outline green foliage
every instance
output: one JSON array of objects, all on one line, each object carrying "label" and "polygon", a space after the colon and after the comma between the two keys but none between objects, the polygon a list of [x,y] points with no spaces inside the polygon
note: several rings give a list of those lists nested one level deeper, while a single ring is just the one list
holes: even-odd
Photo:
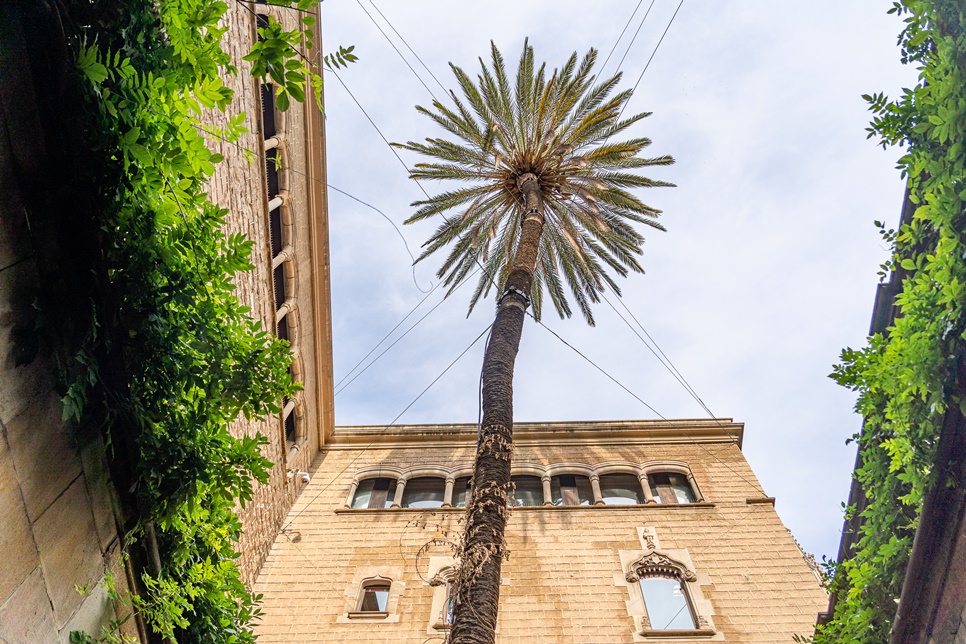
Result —
[{"label": "green foliage", "polygon": [[436,138],[393,145],[430,157],[433,162],[415,164],[411,178],[456,181],[461,186],[414,204],[418,211],[405,223],[411,223],[439,215],[445,220],[425,245],[427,249],[417,261],[445,247],[453,247],[438,274],[449,287],[448,296],[477,265],[484,268],[470,303],[470,311],[496,282],[505,284],[520,236],[524,207],[516,178],[530,171],[537,176],[545,207],[545,222],[533,277],[532,298],[535,316],[539,319],[545,292],[562,318],[571,316],[565,285],[587,322],[594,324],[590,306],[608,288],[621,293],[610,271],[622,276],[643,270],[636,258],[644,241],[634,223],[664,230],[657,220],[661,212],[641,202],[629,189],[673,185],[638,175],[638,168],[673,164],[671,156],[647,158],[640,155],[651,142],[648,138],[612,140],[650,113],[619,118],[633,91],[625,90],[610,96],[620,80],[620,74],[601,80],[592,74],[598,53],[593,48],[579,61],[575,51],[560,69],[547,72],[545,63],[536,68],[533,50],[525,41],[515,82],[508,77],[502,55],[491,43],[492,66],[482,63],[476,82],[463,69],[451,64],[464,98],[451,93],[452,107],[434,101],[433,109],[416,108],[456,138],[452,140]]},{"label": "green foliage", "polygon": [[887,642],[923,498],[936,482],[931,470],[944,412],[953,405],[966,406],[956,372],[964,357],[966,260],[966,61],[966,16],[957,0],[906,0],[889,11],[904,16],[905,27],[900,36],[903,62],[921,66],[920,83],[892,102],[881,94],[865,96],[875,115],[868,132],[885,146],[899,145],[907,147],[898,164],[909,181],[910,198],[917,207],[913,218],[896,233],[878,224],[887,242],[894,245],[895,257],[882,268],[904,283],[897,302],[900,312],[886,335],[875,335],[863,350],[846,349],[831,377],[860,395],[855,409],[865,417],[865,429],[859,440],[863,464],[856,474],[870,501],[862,514],[862,530],[852,556],[840,563],[831,587],[840,596],[832,622],[818,630],[813,642]]},{"label": "green foliage", "polygon": [[[79,28],[75,39],[76,67],[86,87],[90,142],[105,165],[92,171],[94,190],[103,206],[98,215],[101,266],[94,267],[99,285],[85,342],[67,361],[64,419],[103,426],[114,446],[135,445],[136,454],[118,452],[114,458],[135,460],[132,489],[140,525],[154,524],[162,563],[160,576],[143,575],[144,593],[132,600],[152,630],[173,641],[211,644],[253,642],[250,624],[259,614],[256,597],[241,582],[233,545],[242,531],[234,509],[251,499],[254,482],[266,483],[272,463],[262,456],[263,436],[235,438],[228,427],[238,416],[257,417],[278,413],[280,401],[296,391],[288,371],[292,357],[287,344],[259,327],[234,293],[234,276],[251,268],[252,241],[224,231],[226,210],[209,201],[205,186],[222,158],[205,145],[206,114],[226,111],[233,97],[222,76],[238,73],[222,45],[227,31],[220,21],[229,7],[219,0],[117,1],[124,29]],[[274,19],[258,32],[263,38],[244,59],[253,63],[254,74],[277,83],[280,109],[305,98],[306,83],[322,84],[317,69],[300,53],[304,37],[311,37],[313,1],[273,2],[300,11],[302,28],[286,31]],[[237,114],[214,134],[231,144],[245,131],[245,114]],[[356,60],[350,49],[339,49],[334,58],[342,65]]]}]

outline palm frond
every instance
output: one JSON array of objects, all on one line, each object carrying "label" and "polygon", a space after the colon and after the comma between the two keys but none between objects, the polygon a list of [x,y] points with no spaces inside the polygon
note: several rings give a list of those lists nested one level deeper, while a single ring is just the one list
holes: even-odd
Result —
[{"label": "palm frond", "polygon": [[533,268],[531,299],[538,320],[547,297],[560,317],[572,316],[571,299],[588,323],[593,324],[592,306],[606,289],[620,294],[614,277],[644,271],[639,261],[644,238],[637,228],[642,225],[663,231],[657,219],[662,212],[644,203],[635,193],[641,189],[674,185],[639,174],[640,168],[673,164],[671,156],[642,157],[641,153],[652,143],[647,137],[619,138],[649,115],[648,111],[621,118],[632,91],[618,91],[621,74],[599,80],[592,74],[598,53],[592,49],[580,59],[575,51],[560,68],[549,71],[545,64],[537,64],[532,46],[525,40],[513,81],[508,77],[505,60],[492,42],[489,63],[480,58],[480,70],[475,78],[451,63],[457,86],[448,105],[436,102],[429,108],[416,108],[435,122],[448,137],[393,145],[429,159],[412,167],[411,178],[461,182],[462,186],[413,203],[416,210],[406,224],[441,215],[444,221],[431,236],[417,262],[448,247],[448,252],[437,273],[451,293],[477,269],[481,273],[470,299],[470,313],[480,299],[501,291],[519,244],[523,204],[516,178],[526,173],[536,174],[543,199],[545,222]]}]

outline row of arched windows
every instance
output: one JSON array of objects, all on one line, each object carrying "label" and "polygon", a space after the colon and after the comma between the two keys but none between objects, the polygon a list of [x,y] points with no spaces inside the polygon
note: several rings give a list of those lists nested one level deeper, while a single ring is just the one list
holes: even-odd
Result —
[{"label": "row of arched windows", "polygon": [[[294,248],[295,243],[289,187],[284,114],[277,111],[275,99],[276,91],[272,83],[267,82],[260,85],[262,108],[262,131],[264,142],[266,193],[271,247],[273,296],[275,307],[275,328],[277,337],[289,342],[294,357],[288,371],[294,382],[302,382],[302,365],[299,350],[299,320],[295,294],[297,280]],[[292,398],[283,400],[281,413],[286,444],[291,447],[297,444],[303,436],[304,415],[299,394]],[[256,18],[256,28],[267,28],[270,19],[264,12],[268,7],[262,6]]]},{"label": "row of arched windows", "polygon": [[[664,463],[623,469],[631,471],[609,471],[599,473],[585,466],[571,473],[552,467],[554,473],[524,473],[513,475],[509,502],[511,506],[563,506],[671,504],[689,504],[703,500],[692,475],[686,465]],[[396,476],[386,476],[387,472],[376,472],[371,477],[361,472],[353,482],[345,507],[357,509],[413,508],[424,509],[451,507],[465,507],[471,492],[470,476],[412,476],[402,472]]]}]

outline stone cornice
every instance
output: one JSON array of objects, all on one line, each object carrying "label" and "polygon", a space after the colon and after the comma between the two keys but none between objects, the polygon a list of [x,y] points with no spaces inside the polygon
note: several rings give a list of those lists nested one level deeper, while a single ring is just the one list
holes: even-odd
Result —
[{"label": "stone cornice", "polygon": [[[741,447],[744,425],[728,419],[682,419],[666,421],[585,421],[530,423],[515,423],[514,428],[514,441],[516,446],[594,444],[717,443],[734,443]],[[474,444],[478,427],[474,424],[426,424],[422,425],[378,426],[338,426],[327,443],[328,448],[356,448],[360,445],[385,447],[414,446],[464,447]]]}]

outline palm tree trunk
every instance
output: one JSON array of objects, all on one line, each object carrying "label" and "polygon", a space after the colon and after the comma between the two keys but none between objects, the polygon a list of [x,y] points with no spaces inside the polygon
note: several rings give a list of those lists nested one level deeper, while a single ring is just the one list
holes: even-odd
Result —
[{"label": "palm tree trunk", "polygon": [[449,641],[454,644],[492,644],[495,640],[502,560],[507,554],[504,539],[510,483],[513,414],[512,385],[515,361],[530,295],[540,238],[544,223],[542,194],[535,175],[528,173],[518,178],[518,186],[525,199],[526,206],[518,246],[493,325],[482,368],[483,413],[474,468],[472,497],[467,506],[467,519],[462,546],[460,573],[457,584],[458,597]]}]

